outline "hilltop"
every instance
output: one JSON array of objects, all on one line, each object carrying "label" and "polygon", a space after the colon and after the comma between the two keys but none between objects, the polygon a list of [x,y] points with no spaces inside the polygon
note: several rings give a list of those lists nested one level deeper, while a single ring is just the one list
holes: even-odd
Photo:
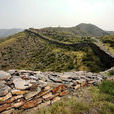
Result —
[{"label": "hilltop", "polygon": [[78,25],[75,27],[81,31],[85,32],[87,35],[92,36],[98,37],[101,36],[109,35],[109,33],[96,26],[97,25],[89,24],[82,23]]}]

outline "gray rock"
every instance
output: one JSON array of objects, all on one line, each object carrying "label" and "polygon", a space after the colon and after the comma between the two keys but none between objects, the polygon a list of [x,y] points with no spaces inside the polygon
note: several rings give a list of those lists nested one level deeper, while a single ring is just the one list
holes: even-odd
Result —
[{"label": "gray rock", "polygon": [[76,80],[80,80],[81,78],[79,76],[75,77],[71,76],[73,77],[69,77],[69,79]]},{"label": "gray rock", "polygon": [[29,93],[25,95],[25,99],[27,100],[30,99],[36,95],[41,92],[41,87],[40,89],[38,86],[37,91],[29,92]]},{"label": "gray rock", "polygon": [[30,79],[37,80],[38,78],[34,76],[29,76]]},{"label": "gray rock", "polygon": [[41,80],[39,80],[38,85],[39,83],[39,87],[44,88],[46,86],[47,86],[48,83]]},{"label": "gray rock", "polygon": [[56,76],[49,75],[49,79],[56,83],[62,83],[62,79],[60,77]]},{"label": "gray rock", "polygon": [[43,78],[41,77],[45,77],[40,73],[38,74],[36,74],[35,77],[40,80]]},{"label": "gray rock", "polygon": [[93,84],[93,86],[98,86],[99,84],[96,80]]},{"label": "gray rock", "polygon": [[8,74],[9,73],[12,75],[16,73],[18,71],[14,69],[12,70],[8,70]]},{"label": "gray rock", "polygon": [[9,91],[12,89],[10,87],[6,85],[1,83],[0,86],[0,97],[3,96],[4,96],[9,93]]},{"label": "gray rock", "polygon": [[6,83],[5,81],[1,80],[0,82],[0,86]]},{"label": "gray rock", "polygon": [[23,80],[19,77],[15,77],[13,78],[13,82],[14,84],[16,89],[22,89],[20,90],[26,89],[31,87],[32,85],[30,82],[30,80]]},{"label": "gray rock", "polygon": [[108,78],[105,76],[101,77],[105,80]]},{"label": "gray rock", "polygon": [[0,80],[7,80],[11,78],[11,77],[10,73],[4,72],[5,71],[0,71]]},{"label": "gray rock", "polygon": [[61,79],[66,82],[71,82],[73,80],[71,79],[65,78]]},{"label": "gray rock", "polygon": [[36,74],[35,77],[39,80],[43,80],[44,82],[48,80],[47,76],[46,76],[42,73],[38,73],[40,74]]}]

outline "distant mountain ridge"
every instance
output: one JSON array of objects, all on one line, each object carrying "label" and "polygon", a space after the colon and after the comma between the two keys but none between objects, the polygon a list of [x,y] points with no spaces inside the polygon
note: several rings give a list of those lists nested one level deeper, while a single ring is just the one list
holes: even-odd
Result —
[{"label": "distant mountain ridge", "polygon": [[[45,30],[43,31],[47,30],[48,30],[48,31],[53,33],[53,31],[62,32],[68,32],[72,34],[72,33],[77,36],[88,36],[99,37],[107,35],[114,34],[114,31],[107,31],[103,30],[95,25],[93,24],[82,23],[78,25],[73,27],[49,27],[41,29],[39,30]],[[25,29],[12,28],[14,29],[0,29],[0,38],[7,37],[15,34],[24,30]]]},{"label": "distant mountain ridge", "polygon": [[13,29],[0,29],[0,38],[5,37],[7,37],[16,33],[23,31],[23,29],[19,29],[15,28]]},{"label": "distant mountain ridge", "polygon": [[73,27],[51,27],[40,29],[42,30],[46,31],[44,30],[51,32],[55,31],[60,32],[67,32],[72,33],[77,36],[86,36],[95,37],[99,37],[112,34],[114,33],[113,31],[107,31],[103,30],[95,25],[91,24],[82,23],[78,25]]}]

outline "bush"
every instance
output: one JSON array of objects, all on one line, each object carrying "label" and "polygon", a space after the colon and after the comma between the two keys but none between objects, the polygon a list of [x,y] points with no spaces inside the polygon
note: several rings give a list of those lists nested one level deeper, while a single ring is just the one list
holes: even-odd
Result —
[{"label": "bush", "polygon": [[99,88],[101,92],[109,94],[114,96],[114,82],[112,81],[104,81],[99,87]]},{"label": "bush", "polygon": [[114,70],[110,70],[107,74],[109,76],[113,76],[114,74]]}]

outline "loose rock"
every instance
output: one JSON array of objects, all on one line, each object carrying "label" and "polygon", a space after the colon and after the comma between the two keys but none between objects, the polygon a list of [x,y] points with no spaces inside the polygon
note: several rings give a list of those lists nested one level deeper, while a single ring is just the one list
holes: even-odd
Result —
[{"label": "loose rock", "polygon": [[23,95],[28,93],[28,91],[22,90],[24,91],[20,90],[13,89],[12,91],[11,89],[11,93],[14,95]]},{"label": "loose rock", "polygon": [[0,87],[0,97],[3,96],[4,96],[10,92],[11,88],[5,84],[2,84],[1,82]]},{"label": "loose rock", "polygon": [[0,101],[5,101],[13,96],[11,95],[13,94],[9,93],[5,96],[4,97],[0,97]]},{"label": "loose rock", "polygon": [[11,77],[10,73],[4,72],[5,71],[0,71],[0,80],[7,80],[11,78]]},{"label": "loose rock", "polygon": [[32,85],[32,83],[31,85],[29,80],[24,81],[26,80],[23,80],[19,77],[15,77],[13,80],[13,82],[15,86],[16,89],[20,89],[23,90],[31,87]]}]

